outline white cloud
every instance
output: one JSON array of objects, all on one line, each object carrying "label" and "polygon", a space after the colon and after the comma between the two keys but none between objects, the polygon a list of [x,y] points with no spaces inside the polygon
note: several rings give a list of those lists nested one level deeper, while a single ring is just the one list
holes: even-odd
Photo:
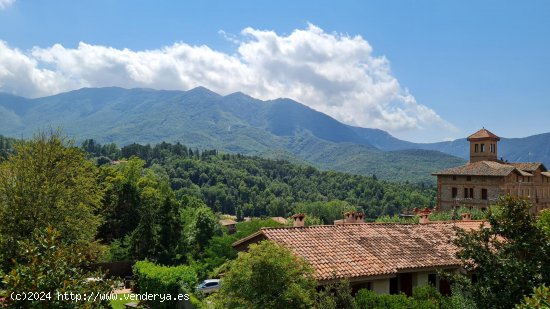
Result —
[{"label": "white cloud", "polygon": [[219,32],[238,46],[237,53],[232,55],[216,51],[207,46],[193,46],[183,43],[152,50],[137,51],[80,43],[77,48],[66,48],[59,44],[46,48],[35,47],[31,51],[23,52],[9,47],[6,43],[0,42],[0,90],[20,95],[33,97],[47,95],[83,87],[113,86],[187,90],[197,86],[204,86],[221,94],[241,91],[257,98],[266,99],[285,97],[294,99],[346,123],[359,126],[381,128],[394,132],[438,126],[447,130],[453,127],[426,106],[418,103],[408,90],[403,88],[392,74],[388,59],[373,55],[373,50],[369,43],[361,37],[325,32],[312,24],[305,29],[299,29],[286,36],[269,31],[246,28],[237,36]]},{"label": "white cloud", "polygon": [[15,1],[16,0],[0,0],[0,10],[6,9],[7,8],[12,5]]}]

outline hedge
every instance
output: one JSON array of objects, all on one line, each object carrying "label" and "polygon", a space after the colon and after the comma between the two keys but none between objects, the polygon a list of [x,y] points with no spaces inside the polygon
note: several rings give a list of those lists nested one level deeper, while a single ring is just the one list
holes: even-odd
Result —
[{"label": "hedge", "polygon": [[[172,299],[176,298],[178,293],[189,293],[196,285],[198,280],[197,275],[193,268],[185,265],[179,266],[160,266],[148,261],[139,261],[134,264],[133,269],[135,279],[138,291],[141,294],[147,293],[152,294],[161,294],[163,295],[170,294]],[[158,300],[149,303],[154,303],[154,308],[174,308],[177,301],[167,301],[161,302]]]}]

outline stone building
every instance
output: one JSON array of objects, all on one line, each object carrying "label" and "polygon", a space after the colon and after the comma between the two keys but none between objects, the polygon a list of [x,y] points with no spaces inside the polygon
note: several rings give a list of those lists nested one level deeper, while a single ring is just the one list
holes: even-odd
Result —
[{"label": "stone building", "polygon": [[534,213],[550,206],[550,173],[541,162],[517,163],[511,163],[502,159],[498,159],[498,143],[500,138],[484,128],[469,136],[467,140],[470,142],[470,161],[465,165],[447,169],[434,173],[437,178],[437,209],[446,210],[461,206],[473,207],[483,210],[487,208],[489,204],[494,203],[499,196],[506,195],[518,196],[528,199],[533,205]]}]

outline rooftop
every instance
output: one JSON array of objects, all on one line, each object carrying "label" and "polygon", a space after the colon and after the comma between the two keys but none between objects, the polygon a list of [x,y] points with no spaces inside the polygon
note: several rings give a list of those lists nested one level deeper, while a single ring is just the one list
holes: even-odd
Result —
[{"label": "rooftop", "polygon": [[484,128],[483,128],[471,135],[467,138],[468,141],[488,138],[493,139],[500,140],[500,137],[499,137],[488,130]]},{"label": "rooftop", "polygon": [[543,172],[547,171],[543,164],[538,162],[524,163],[510,163],[499,161],[477,161],[479,162],[469,163],[462,166],[450,168],[433,173],[433,175],[456,175],[479,176],[507,176],[514,171],[523,176],[533,176],[532,172],[533,172],[540,168]]},{"label": "rooftop", "polygon": [[248,245],[266,239],[273,241],[287,248],[310,263],[314,269],[316,278],[320,281],[328,281],[347,277],[351,281],[367,277],[388,276],[407,270],[418,269],[428,269],[450,267],[458,267],[461,263],[455,256],[457,249],[451,242],[455,234],[455,227],[467,230],[480,228],[484,221],[454,221],[452,222],[432,222],[424,224],[371,223],[365,224],[333,225],[298,227],[265,228],[250,236],[234,243],[234,247],[240,250],[246,249]]}]

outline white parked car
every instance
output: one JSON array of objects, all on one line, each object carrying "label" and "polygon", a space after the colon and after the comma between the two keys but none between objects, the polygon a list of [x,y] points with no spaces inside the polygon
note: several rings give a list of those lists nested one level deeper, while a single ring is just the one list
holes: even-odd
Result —
[{"label": "white parked car", "polygon": [[196,290],[205,294],[208,294],[219,291],[221,284],[221,280],[219,279],[209,279],[205,280],[197,286]]}]

